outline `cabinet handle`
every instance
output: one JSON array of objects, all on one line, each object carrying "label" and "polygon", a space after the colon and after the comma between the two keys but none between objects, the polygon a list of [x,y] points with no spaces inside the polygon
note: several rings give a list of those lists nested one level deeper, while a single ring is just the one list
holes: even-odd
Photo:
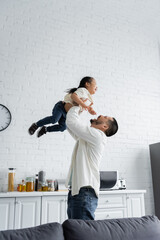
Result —
[{"label": "cabinet handle", "polygon": [[109,216],[109,214],[107,214],[106,217],[107,219]]},{"label": "cabinet handle", "polygon": [[15,203],[17,204],[21,204],[21,201],[16,201]]},{"label": "cabinet handle", "polygon": [[106,200],[106,203],[109,203],[109,200]]}]

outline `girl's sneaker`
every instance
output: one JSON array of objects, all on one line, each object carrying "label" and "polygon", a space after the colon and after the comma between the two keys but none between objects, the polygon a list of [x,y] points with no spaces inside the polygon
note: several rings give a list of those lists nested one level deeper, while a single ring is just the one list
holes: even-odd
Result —
[{"label": "girl's sneaker", "polygon": [[32,135],[33,135],[38,128],[39,127],[35,124],[37,123],[33,123],[28,130],[29,134]]},{"label": "girl's sneaker", "polygon": [[44,125],[39,131],[37,134],[37,137],[41,137],[42,135],[46,134],[47,130],[47,129]]}]

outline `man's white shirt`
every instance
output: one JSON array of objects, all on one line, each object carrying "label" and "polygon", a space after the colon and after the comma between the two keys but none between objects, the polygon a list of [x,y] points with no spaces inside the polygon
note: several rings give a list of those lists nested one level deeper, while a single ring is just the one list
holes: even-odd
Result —
[{"label": "man's white shirt", "polygon": [[67,114],[66,124],[69,132],[76,141],[76,143],[72,154],[72,158],[70,167],[66,181],[66,186],[67,188],[71,180],[72,191],[72,195],[78,194],[81,187],[88,186],[93,187],[98,198],[99,193],[100,181],[99,171],[99,167],[102,155],[107,138],[103,131],[94,128],[84,124],[81,121],[79,113],[79,107],[75,106],[70,109]]}]

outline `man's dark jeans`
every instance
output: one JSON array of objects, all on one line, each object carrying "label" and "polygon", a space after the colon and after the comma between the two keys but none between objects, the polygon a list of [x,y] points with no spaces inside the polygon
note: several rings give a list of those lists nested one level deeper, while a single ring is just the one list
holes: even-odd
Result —
[{"label": "man's dark jeans", "polygon": [[50,132],[59,131],[63,132],[66,128],[66,114],[67,114],[64,108],[64,103],[61,101],[60,101],[56,103],[54,107],[52,112],[52,116],[49,116],[44,118],[40,120],[36,123],[38,127],[41,127],[47,124],[52,124],[50,123],[54,124],[58,122],[58,124],[51,126],[47,127],[47,131]]},{"label": "man's dark jeans", "polygon": [[84,187],[80,189],[79,194],[73,196],[71,195],[71,191],[69,191],[68,196],[68,207],[67,212],[69,220],[70,219],[77,219],[90,220],[94,220],[95,215],[94,214],[97,207],[98,201],[98,199],[93,188],[90,188]]}]

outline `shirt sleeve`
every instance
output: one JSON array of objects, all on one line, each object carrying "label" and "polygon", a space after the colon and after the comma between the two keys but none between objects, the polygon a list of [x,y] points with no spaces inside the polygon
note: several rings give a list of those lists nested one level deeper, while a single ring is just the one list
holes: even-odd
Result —
[{"label": "shirt sleeve", "polygon": [[88,126],[83,124],[80,119],[79,111],[79,107],[75,106],[68,111],[67,115],[66,124],[71,134],[71,132],[78,138],[80,138],[94,145],[96,145],[102,142],[103,140],[103,132],[99,130]]},{"label": "shirt sleeve", "polygon": [[67,129],[71,136],[77,141],[78,140],[78,136],[76,135],[67,127]]}]

